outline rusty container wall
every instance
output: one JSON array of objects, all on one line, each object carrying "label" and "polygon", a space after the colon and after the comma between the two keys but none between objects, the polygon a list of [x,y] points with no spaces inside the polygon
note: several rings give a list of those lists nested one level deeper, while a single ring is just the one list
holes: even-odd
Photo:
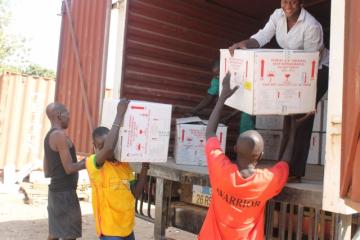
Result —
[{"label": "rusty container wall", "polygon": [[[128,2],[126,33],[121,96],[126,98],[173,104],[174,108],[173,119],[177,118],[190,111],[190,107],[197,105],[206,94],[212,75],[211,71],[213,59],[219,58],[219,49],[228,47],[235,42],[248,37],[260,27],[262,22],[227,9],[205,1],[179,0],[166,1],[162,0],[133,0]],[[228,139],[234,140],[238,130],[238,120],[230,127]],[[207,118],[209,114],[209,108],[202,117]]]},{"label": "rusty container wall", "polygon": [[341,185],[341,196],[349,198],[355,202],[360,203],[360,177],[359,173],[360,167],[360,87],[360,28],[360,1],[356,0],[346,0],[345,49],[344,85],[343,92],[343,119],[342,132],[343,136],[342,145]]},{"label": "rusty container wall", "polygon": [[50,123],[47,118],[45,112],[46,106],[54,100],[55,84],[54,80],[32,77],[9,73],[5,73],[0,76],[0,170],[5,166],[14,164],[17,170],[20,170],[25,164],[30,163],[38,164],[42,167],[43,155],[43,141],[47,131],[50,129]]},{"label": "rusty container wall", "polygon": [[[70,10],[79,56],[81,66],[85,82],[86,96],[89,103],[89,110],[93,125],[97,126],[99,119],[99,107],[100,99],[103,93],[103,57],[106,38],[107,12],[109,8],[109,1],[105,0],[67,0]],[[56,101],[60,102],[66,105],[69,109],[71,116],[68,134],[73,141],[79,153],[90,153],[92,149],[91,133],[81,93],[81,89],[79,71],[76,60],[76,51],[73,45],[71,27],[64,2],[63,7],[62,25],[57,76],[56,97]]]}]

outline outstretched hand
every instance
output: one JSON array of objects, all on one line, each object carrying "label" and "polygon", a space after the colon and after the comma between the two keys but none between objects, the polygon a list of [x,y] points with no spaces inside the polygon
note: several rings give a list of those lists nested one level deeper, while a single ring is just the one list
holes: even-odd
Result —
[{"label": "outstretched hand", "polygon": [[121,98],[117,106],[117,111],[118,113],[122,113],[122,114],[126,112],[129,102],[130,101],[124,98]]},{"label": "outstretched hand", "polygon": [[222,84],[222,90],[220,96],[222,98],[225,100],[233,95],[235,91],[240,87],[238,86],[237,86],[232,89],[231,89],[230,85],[230,81],[231,75],[229,71],[224,78]]}]

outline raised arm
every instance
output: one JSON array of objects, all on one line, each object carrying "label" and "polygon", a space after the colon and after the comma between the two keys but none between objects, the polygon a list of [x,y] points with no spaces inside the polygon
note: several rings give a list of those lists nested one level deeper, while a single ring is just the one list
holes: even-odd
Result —
[{"label": "raised arm", "polygon": [[260,48],[260,44],[259,43],[256,39],[252,38],[248,39],[247,39],[240,42],[236,43],[229,47],[230,54],[233,56],[234,54],[234,50],[237,49],[249,49]]},{"label": "raised arm", "polygon": [[276,25],[278,20],[281,15],[281,10],[279,13],[279,10],[275,10],[275,11],[270,17],[268,21],[265,26],[261,29],[254,35],[250,37],[250,38],[234,44],[230,47],[229,48],[230,53],[233,57],[234,51],[236,49],[251,49],[263,47],[266,44],[271,41],[271,39],[275,36],[276,30]]},{"label": "raised arm", "polygon": [[119,131],[120,127],[123,123],[125,112],[126,112],[129,101],[125,99],[120,99],[120,101],[117,106],[117,113],[110,131],[104,143],[103,147],[100,151],[96,153],[96,163],[98,166],[102,166],[104,164],[105,160],[110,158],[113,156],[114,152],[118,139]]},{"label": "raised arm", "polygon": [[230,88],[230,77],[231,77],[230,73],[227,73],[223,80],[223,87],[220,95],[215,107],[214,108],[210,116],[206,130],[206,138],[207,140],[212,137],[216,136],[216,132],[222,110],[225,102],[227,98],[228,98],[236,91],[238,87],[236,87],[233,89]]},{"label": "raised arm", "polygon": [[207,94],[201,101],[199,104],[192,109],[191,110],[190,115],[194,115],[199,113],[201,111],[207,107],[215,100],[216,96],[214,95]]},{"label": "raised arm", "polygon": [[229,114],[224,117],[220,120],[221,123],[228,124],[230,120],[242,113],[241,111],[235,110],[233,111]]}]

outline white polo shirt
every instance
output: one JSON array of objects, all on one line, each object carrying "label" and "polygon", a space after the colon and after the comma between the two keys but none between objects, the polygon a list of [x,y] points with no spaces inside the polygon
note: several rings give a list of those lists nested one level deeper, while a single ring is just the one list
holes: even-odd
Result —
[{"label": "white polo shirt", "polygon": [[329,51],[324,47],[323,40],[323,30],[321,24],[308,12],[303,7],[296,23],[288,33],[287,28],[287,23],[286,16],[282,8],[276,9],[263,29],[260,30],[250,38],[256,39],[260,46],[262,47],[269,42],[275,36],[280,47],[284,49],[297,50],[320,51],[320,61],[319,68],[324,65],[328,66],[329,58]]}]

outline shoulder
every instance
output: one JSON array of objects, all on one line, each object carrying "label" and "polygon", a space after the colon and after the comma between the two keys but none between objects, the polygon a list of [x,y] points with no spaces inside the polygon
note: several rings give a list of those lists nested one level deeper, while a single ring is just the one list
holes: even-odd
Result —
[{"label": "shoulder", "polygon": [[275,9],[273,13],[272,13],[270,17],[274,20],[278,20],[284,17],[284,11],[280,8],[276,9]]},{"label": "shoulder", "polygon": [[54,130],[54,131],[50,133],[49,138],[50,140],[54,140],[65,139],[67,138],[65,131],[60,129],[58,129]]},{"label": "shoulder", "polygon": [[49,142],[50,148],[54,151],[58,151],[58,147],[68,145],[68,139],[66,134],[64,130],[54,130],[54,131],[50,133],[49,138]]},{"label": "shoulder", "polygon": [[96,164],[96,155],[94,154],[91,155],[86,158],[85,166],[86,164],[86,168],[90,174],[91,171],[92,172],[93,172],[100,169]]},{"label": "shoulder", "polygon": [[304,9],[301,10],[304,11],[304,22],[307,27],[314,28],[319,28],[321,29],[322,27],[318,20],[311,14],[306,10]]},{"label": "shoulder", "polygon": [[274,165],[274,166],[267,168],[260,169],[258,168],[256,169],[256,173],[260,175],[264,176],[270,180],[271,180],[273,176],[281,174],[284,175],[288,174],[289,168],[288,163],[284,161],[279,161],[279,162]]},{"label": "shoulder", "polygon": [[213,154],[220,155],[218,154],[222,153],[219,140],[218,141],[217,136],[213,136],[215,137],[210,137],[206,142],[206,153],[211,155],[215,155]]},{"label": "shoulder", "polygon": [[126,170],[133,171],[129,163],[127,162],[119,162],[118,166]]},{"label": "shoulder", "polygon": [[280,161],[274,165],[271,169],[277,171],[285,172],[285,173],[289,171],[289,166],[287,162],[283,161]]}]

